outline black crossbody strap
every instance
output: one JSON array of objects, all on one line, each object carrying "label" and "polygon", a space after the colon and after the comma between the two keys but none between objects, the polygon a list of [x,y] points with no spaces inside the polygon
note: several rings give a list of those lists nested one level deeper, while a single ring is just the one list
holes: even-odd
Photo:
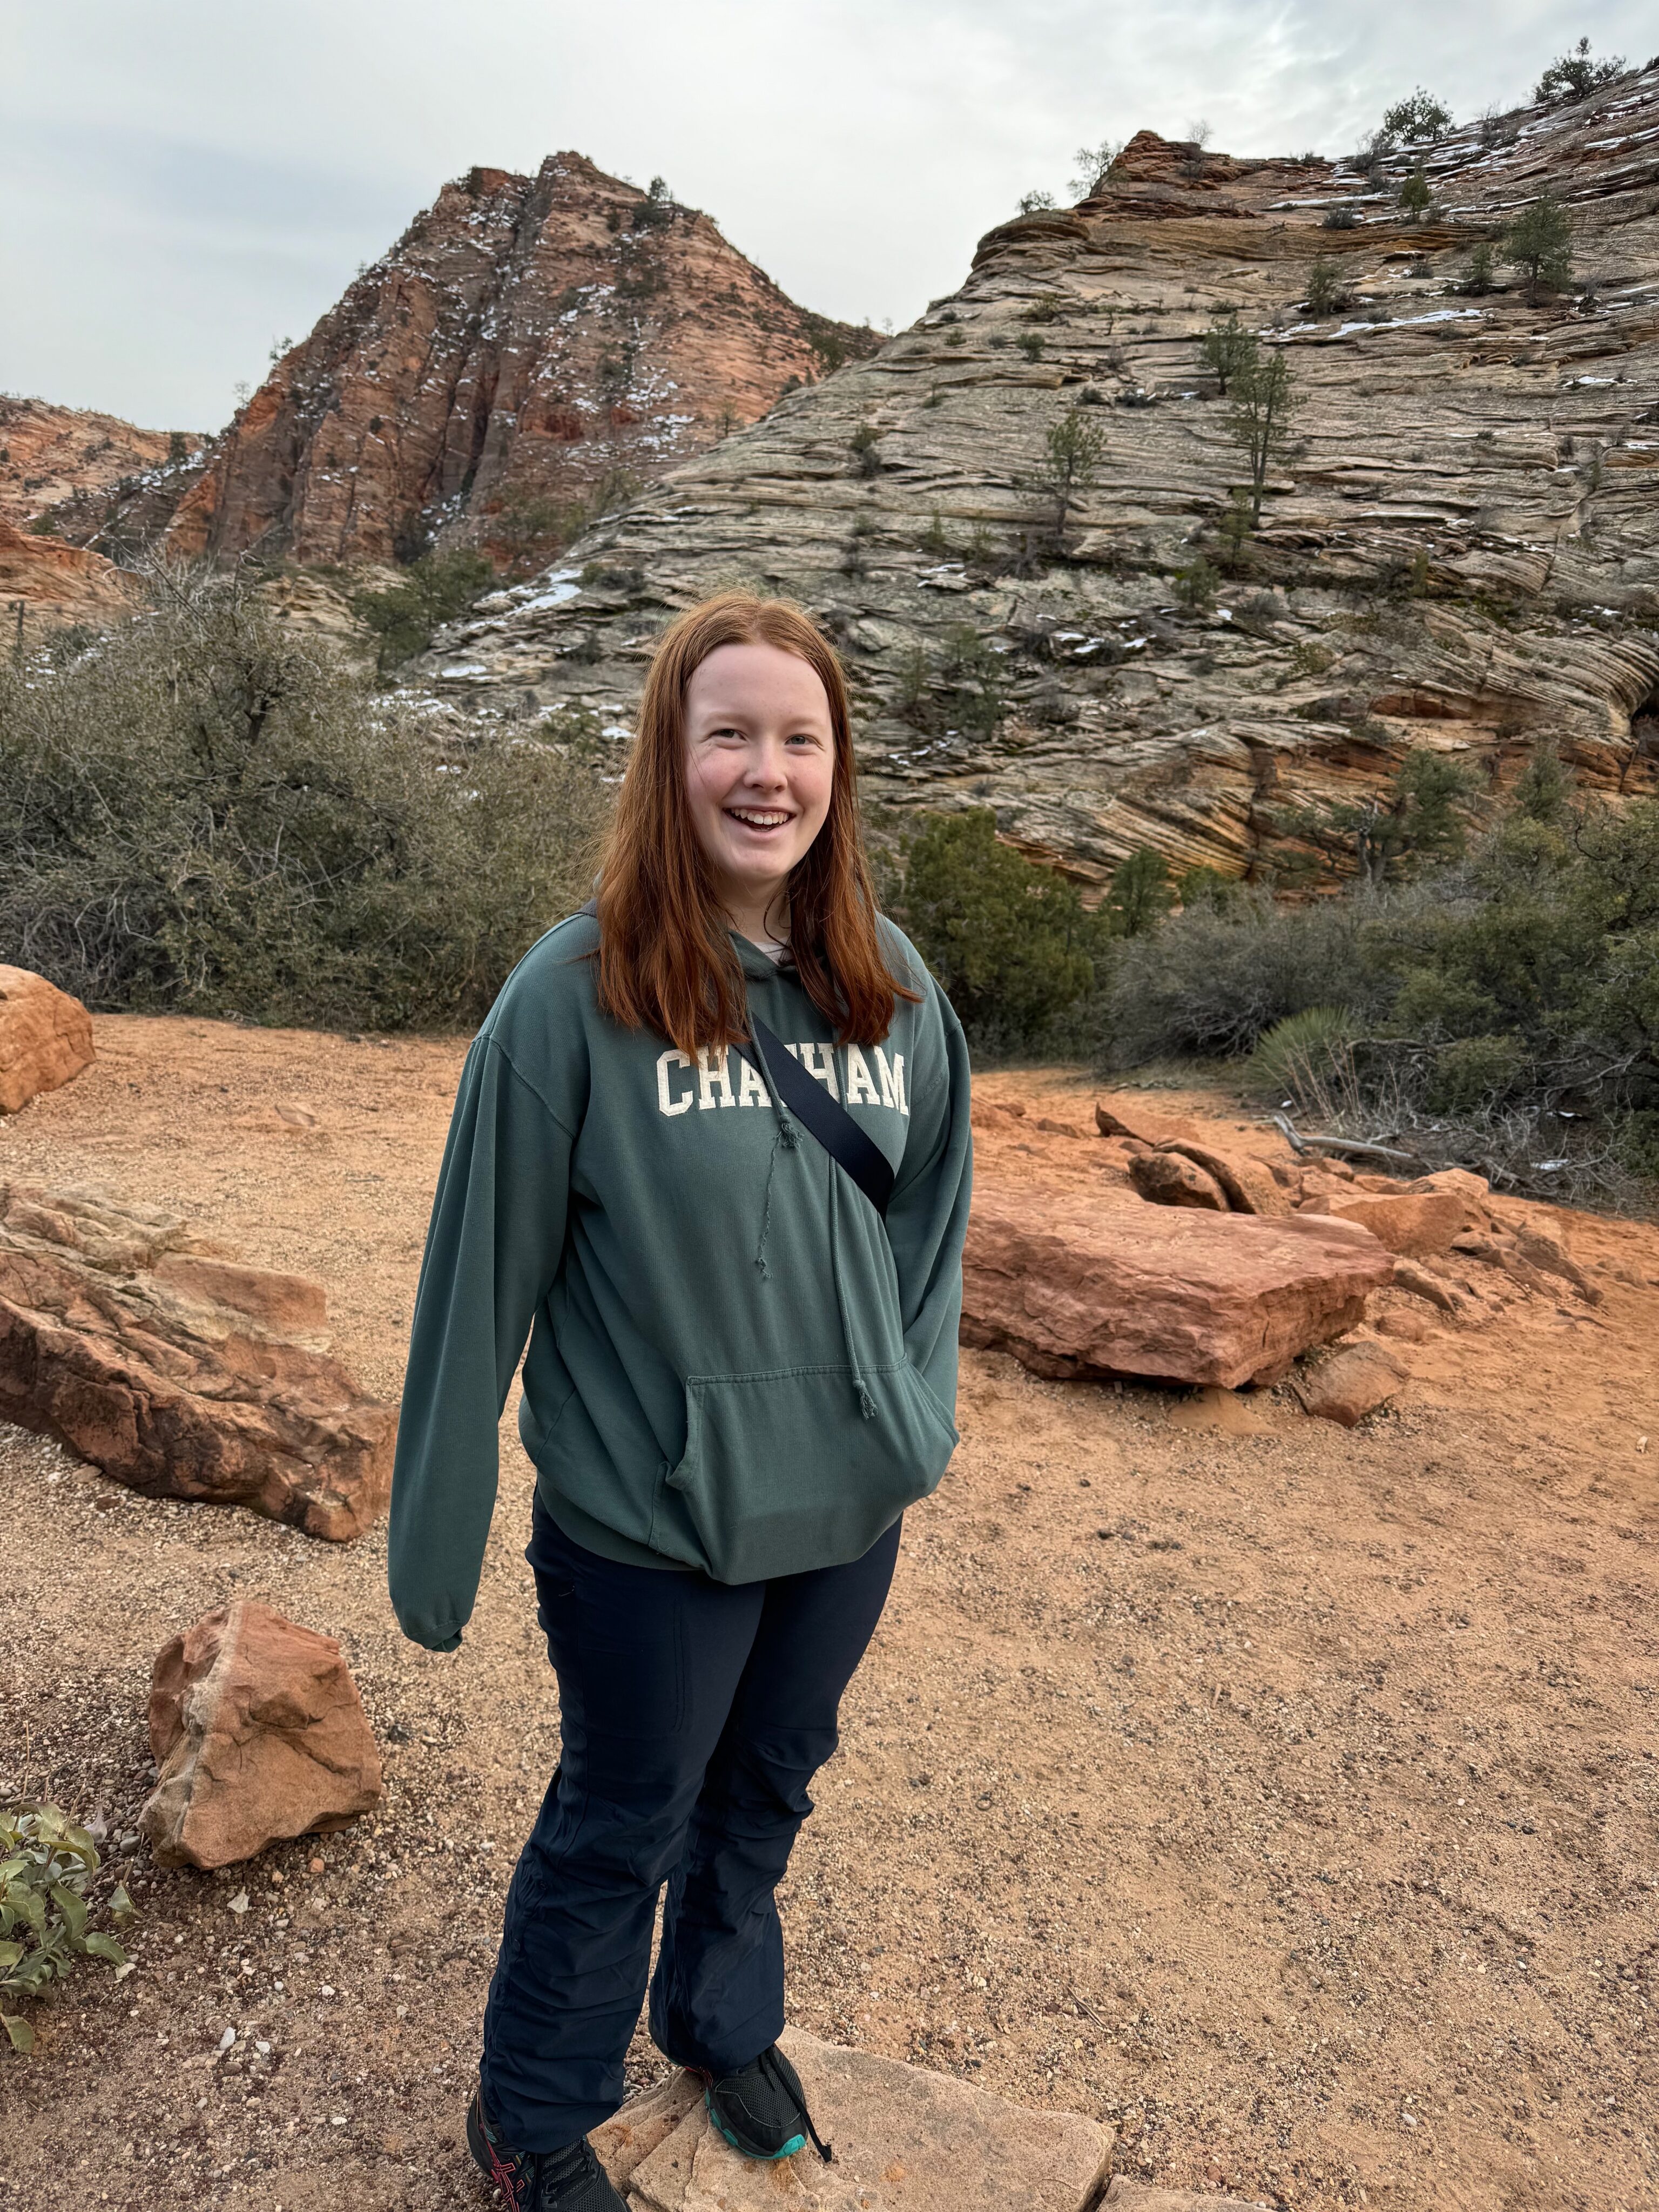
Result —
[{"label": "black crossbody strap", "polygon": [[[810,1075],[769,1026],[751,1016],[755,1042],[740,1039],[734,1048],[769,1082],[793,1114],[848,1174],[884,1219],[890,1200],[895,1179],[892,1166],[868,1134],[824,1085]],[[597,917],[597,899],[591,899],[578,910],[584,915]]]},{"label": "black crossbody strap", "polygon": [[884,1219],[896,1178],[890,1161],[855,1119],[822,1083],[806,1071],[771,1030],[750,1012],[754,1042],[740,1040],[735,1047],[772,1085],[793,1115],[843,1169]]}]

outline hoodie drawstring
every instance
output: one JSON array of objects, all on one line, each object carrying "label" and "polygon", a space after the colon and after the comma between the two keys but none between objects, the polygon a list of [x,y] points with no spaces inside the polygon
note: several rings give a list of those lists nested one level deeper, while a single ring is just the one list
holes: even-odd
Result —
[{"label": "hoodie drawstring", "polygon": [[781,1149],[797,1150],[799,1145],[799,1133],[779,1100],[780,1109],[770,1153],[763,1201],[763,1216],[753,1262],[763,1280],[769,1280],[770,1272],[766,1255],[770,1225],[773,1187],[778,1153]]},{"label": "hoodie drawstring", "polygon": [[873,1419],[878,1409],[862,1373],[862,1363],[856,1350],[848,1310],[839,1254],[840,1174],[831,1161],[830,1188],[830,1235],[831,1270],[835,1285],[844,1346],[856,1389],[860,1415],[866,1419]]}]

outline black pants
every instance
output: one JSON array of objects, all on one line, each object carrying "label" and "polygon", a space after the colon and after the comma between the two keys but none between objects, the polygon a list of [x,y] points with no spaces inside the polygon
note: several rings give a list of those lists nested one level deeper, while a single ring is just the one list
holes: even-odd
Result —
[{"label": "black pants", "polygon": [[701,1575],[614,1564],[570,1541],[538,1504],[529,1553],[560,1695],[562,1756],[511,1884],[484,2026],[482,2085],[489,2114],[514,2148],[538,2152],[563,2148],[608,2117],[623,2100],[624,2060],[645,1991],[657,1894],[667,1882],[660,1954],[650,1990],[650,2033],[667,2057],[720,2075],[750,2063],[784,2027],[783,1946],[774,1894],[799,1827],[812,1808],[806,1785],[836,1747],[838,1705],[885,1604],[901,1534],[897,1522],[857,1562],[771,1581],[728,1587]]}]

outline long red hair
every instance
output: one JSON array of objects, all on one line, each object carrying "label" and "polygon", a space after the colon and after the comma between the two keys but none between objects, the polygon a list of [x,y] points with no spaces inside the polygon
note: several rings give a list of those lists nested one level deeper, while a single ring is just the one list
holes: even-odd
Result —
[{"label": "long red hair", "polygon": [[733,1042],[748,1031],[744,976],[693,822],[686,787],[684,699],[691,674],[711,653],[729,643],[765,643],[803,659],[823,681],[835,736],[832,790],[826,821],[787,881],[791,951],[802,988],[836,1029],[837,1042],[873,1045],[889,1034],[897,999],[919,997],[891,974],[877,935],[874,893],[861,837],[846,684],[833,647],[805,614],[793,605],[732,591],[682,613],[664,633],[650,666],[635,740],[604,855],[597,897],[599,932],[597,993],[599,1007],[625,1027],[653,1029],[689,1054]]}]

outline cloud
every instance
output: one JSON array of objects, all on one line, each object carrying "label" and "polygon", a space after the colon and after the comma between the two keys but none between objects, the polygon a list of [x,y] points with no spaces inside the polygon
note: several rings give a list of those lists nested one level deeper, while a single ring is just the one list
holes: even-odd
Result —
[{"label": "cloud", "polygon": [[[441,0],[287,0],[280,10],[228,7],[219,0],[54,0],[53,8],[20,11],[0,95],[0,179],[9,216],[0,240],[0,383],[170,426],[212,427],[226,416],[236,381],[258,380],[273,337],[302,334],[448,179],[477,162],[527,170],[562,146],[642,182],[659,172],[808,307],[899,326],[963,278],[976,239],[1035,186],[1064,195],[1075,147],[1148,125],[1176,136],[1202,114],[1218,146],[1237,151],[1343,150],[1401,93],[1424,82],[1462,114],[1524,99],[1542,64],[1579,35],[1579,0],[1468,0],[1456,9],[1405,0],[1389,10],[1340,9],[1316,0],[1168,0],[1158,9],[1061,0],[811,0],[782,9],[772,0],[610,0],[604,9],[560,0],[495,0],[463,11]],[[1632,0],[1599,0],[1597,46],[1645,59],[1652,22]]]}]

